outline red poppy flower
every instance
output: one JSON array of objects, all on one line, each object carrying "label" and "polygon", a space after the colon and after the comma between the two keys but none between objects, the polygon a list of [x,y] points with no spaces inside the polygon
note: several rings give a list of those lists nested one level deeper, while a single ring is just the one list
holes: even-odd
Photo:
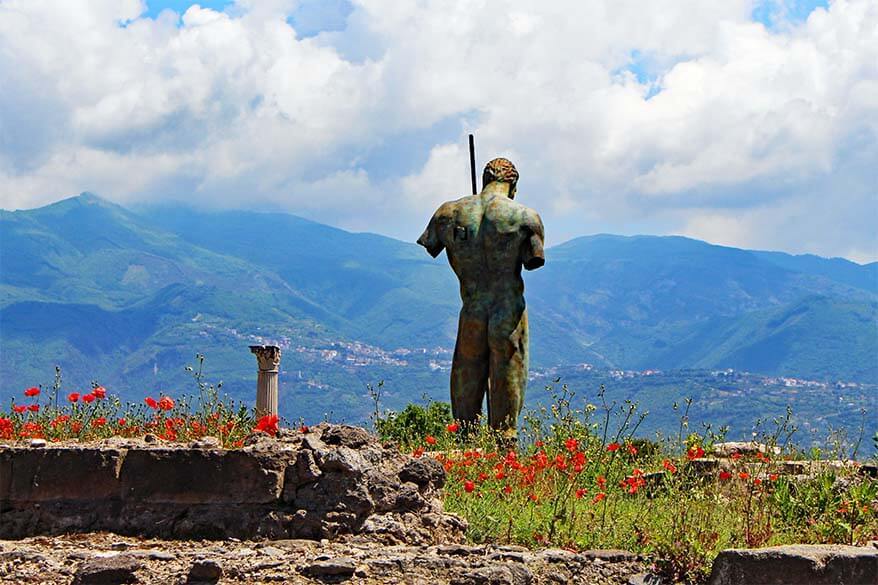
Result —
[{"label": "red poppy flower", "polygon": [[69,421],[70,417],[69,415],[58,415],[50,424],[53,428],[57,429],[58,426],[62,425],[68,421]]},{"label": "red poppy flower", "polygon": [[596,482],[598,486],[601,490],[605,489],[606,483],[606,479],[601,475],[600,475],[596,477]]},{"label": "red poppy flower", "polygon": [[732,475],[730,471],[722,470],[719,474],[719,479],[723,481],[727,481],[727,480],[731,479]]},{"label": "red poppy flower", "polygon": [[769,475],[769,480],[773,482],[776,482],[778,479],[778,474],[774,473],[773,473]]},{"label": "red poppy flower", "polygon": [[92,427],[98,428],[104,426],[108,420],[104,417],[100,417],[95,419],[91,422]]},{"label": "red poppy flower", "polygon": [[617,451],[620,447],[619,443],[613,442],[609,444],[606,446],[607,451],[613,452]]},{"label": "red poppy flower", "polygon": [[96,386],[92,391],[92,393],[96,398],[100,399],[104,399],[106,395],[106,391],[104,387],[100,386]]},{"label": "red poppy flower", "polygon": [[687,453],[687,457],[690,461],[704,456],[705,452],[703,448],[699,446],[695,446],[688,449]]},{"label": "red poppy flower", "polygon": [[23,438],[41,438],[43,435],[41,426],[39,424],[32,422],[28,422],[23,425],[20,435]]},{"label": "red poppy flower", "polygon": [[40,389],[36,387],[32,387],[25,390],[24,393],[25,396],[30,397],[38,396],[40,393]]},{"label": "red poppy flower", "polygon": [[576,490],[575,495],[576,499],[581,499],[587,492],[588,491],[584,488],[580,488]]},{"label": "red poppy flower", "polygon": [[459,426],[456,422],[452,422],[446,426],[447,431],[451,433],[455,433],[459,430]]},{"label": "red poppy flower", "polygon": [[80,396],[80,394],[75,392],[68,394],[67,398],[69,402],[74,403],[75,403],[79,400]]},{"label": "red poppy flower", "polygon": [[646,483],[642,476],[642,472],[635,468],[633,475],[625,478],[620,484],[620,487],[626,490],[629,494],[633,494],[637,493],[638,489],[645,486]]},{"label": "red poppy flower", "polygon": [[162,396],[157,404],[159,408],[163,410],[168,411],[173,409],[175,405],[175,401],[171,397],[167,396]]},{"label": "red poppy flower", "polygon": [[464,484],[464,490],[468,493],[470,493],[474,491],[475,487],[475,483],[471,480],[467,480]]},{"label": "red poppy flower", "polygon": [[14,405],[13,407],[13,411],[20,414],[25,412],[28,408],[24,405]]},{"label": "red poppy flower", "polygon": [[749,473],[745,472],[740,472],[738,475],[740,479],[745,480],[749,478],[750,477]]},{"label": "red poppy flower", "polygon": [[11,419],[0,417],[0,439],[12,439],[14,435],[14,428]]},{"label": "red poppy flower", "polygon": [[127,422],[125,418],[119,418],[117,422],[118,426],[122,427],[126,426]]},{"label": "red poppy flower", "polygon": [[677,468],[674,463],[669,460],[670,459],[665,459],[663,462],[663,467],[672,474],[676,473],[677,469]]},{"label": "red poppy flower", "polygon": [[506,484],[508,485],[504,485],[503,490],[504,493],[506,494],[510,494],[512,493],[512,489],[510,485]]},{"label": "red poppy flower", "polygon": [[426,443],[430,445],[435,445],[437,441],[436,438],[428,434],[425,438]]},{"label": "red poppy flower", "polygon": [[146,405],[150,408],[155,409],[158,407],[158,402],[154,399],[151,397],[146,397],[144,401]]},{"label": "red poppy flower", "polygon": [[528,496],[528,498],[530,501],[537,502],[539,501],[539,499],[537,495],[535,493],[531,492]]},{"label": "red poppy flower", "polygon": [[87,394],[82,396],[82,398],[83,402],[88,403],[94,402],[93,401],[97,398],[92,394]]},{"label": "red poppy flower", "polygon": [[40,408],[39,404],[32,404],[27,406],[27,410],[33,412],[38,412]]},{"label": "red poppy flower", "polygon": [[565,448],[571,453],[577,450],[578,446],[578,440],[571,437],[565,440]]},{"label": "red poppy flower", "polygon": [[592,500],[592,504],[597,503],[605,499],[606,497],[606,493],[602,492],[598,492]]},{"label": "red poppy flower", "polygon": [[637,449],[634,445],[629,443],[627,446],[628,453],[632,456],[637,454]]},{"label": "red poppy flower", "polygon": [[563,456],[559,453],[555,458],[554,465],[558,470],[563,471],[567,469],[567,464]]},{"label": "red poppy flower", "polygon": [[[257,423],[254,428],[254,430],[268,434],[271,436],[277,435],[279,418],[277,415],[264,415]],[[158,405],[161,407],[161,400]],[[171,409],[173,407],[172,403]]]},{"label": "red poppy flower", "polygon": [[309,432],[309,427],[303,424],[299,427],[300,432],[304,434]]}]

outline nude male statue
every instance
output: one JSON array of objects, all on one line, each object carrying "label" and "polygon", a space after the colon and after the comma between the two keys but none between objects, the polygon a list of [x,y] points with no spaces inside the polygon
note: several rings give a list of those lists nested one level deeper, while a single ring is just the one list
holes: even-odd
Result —
[{"label": "nude male statue", "polygon": [[450,265],[459,279],[462,306],[451,374],[451,403],[454,418],[464,422],[474,422],[480,414],[484,394],[488,392],[490,426],[513,440],[516,436],[517,419],[522,407],[528,375],[528,326],[521,269],[533,270],[544,265],[544,229],[539,214],[514,201],[519,175],[513,164],[503,157],[489,161],[484,170],[481,193],[445,203],[436,211],[418,242],[435,258],[445,248]]}]

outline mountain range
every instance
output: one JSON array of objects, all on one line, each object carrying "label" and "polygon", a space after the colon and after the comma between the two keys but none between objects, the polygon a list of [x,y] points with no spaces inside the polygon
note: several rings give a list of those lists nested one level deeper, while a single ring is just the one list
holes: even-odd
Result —
[{"label": "mountain range", "polygon": [[[373,234],[352,233],[287,214],[240,211],[206,212],[179,206],[163,206],[131,211],[87,192],[36,210],[0,211],[0,405],[28,385],[50,384],[56,363],[61,365],[66,387],[83,387],[94,379],[134,400],[161,391],[175,393],[194,387],[184,366],[203,353],[209,378],[225,380],[224,388],[237,398],[251,399],[256,364],[246,345],[274,341],[284,347],[282,385],[288,416],[314,416],[327,410],[356,419],[369,413],[365,384],[385,380],[387,394],[398,401],[445,393],[459,305],[456,281],[444,258],[431,259],[420,246]],[[825,381],[878,382],[878,263],[861,265],[843,259],[737,249],[680,237],[592,235],[547,248],[546,266],[525,276],[534,370],[585,363],[609,370],[737,369],[773,376],[790,376]]]}]

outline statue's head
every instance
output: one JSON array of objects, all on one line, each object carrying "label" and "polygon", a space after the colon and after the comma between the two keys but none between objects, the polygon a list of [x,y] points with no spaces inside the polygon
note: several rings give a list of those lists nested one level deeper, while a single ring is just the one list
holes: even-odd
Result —
[{"label": "statue's head", "polygon": [[504,158],[496,158],[487,163],[483,173],[482,182],[483,187],[493,182],[503,182],[509,184],[509,196],[512,200],[515,195],[519,176],[518,172],[512,162]]}]

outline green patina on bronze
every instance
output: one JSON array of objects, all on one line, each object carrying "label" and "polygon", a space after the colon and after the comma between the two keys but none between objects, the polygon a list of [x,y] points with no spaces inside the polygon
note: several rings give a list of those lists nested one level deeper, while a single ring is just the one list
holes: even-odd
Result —
[{"label": "green patina on bronze", "polygon": [[454,418],[463,422],[475,421],[480,414],[484,394],[488,392],[490,425],[511,437],[515,436],[518,416],[523,403],[528,375],[528,324],[521,269],[533,270],[544,264],[544,231],[541,219],[535,211],[514,201],[518,177],[515,167],[507,159],[494,159],[484,168],[482,193],[444,203],[434,214],[418,242],[435,258],[445,248],[450,265],[459,279],[462,303],[451,375],[451,401]]}]

